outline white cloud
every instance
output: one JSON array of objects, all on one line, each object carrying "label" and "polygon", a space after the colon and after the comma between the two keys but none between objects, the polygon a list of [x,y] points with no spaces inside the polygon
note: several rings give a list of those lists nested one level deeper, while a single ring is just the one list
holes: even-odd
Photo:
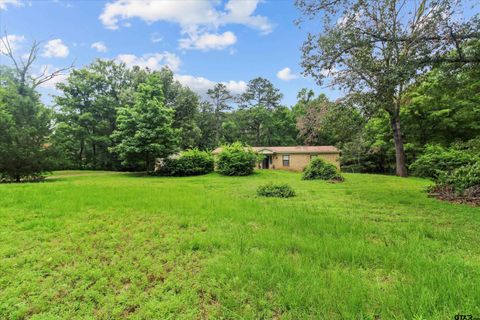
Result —
[{"label": "white cloud", "polygon": [[[207,90],[212,88],[215,86],[216,82],[215,82],[203,77],[197,77],[190,75],[182,75],[176,74],[175,79],[184,85],[188,87],[200,95],[206,97]],[[247,87],[247,82],[231,80],[226,82],[220,82],[226,85],[227,89],[233,94],[240,94],[244,92]]]},{"label": "white cloud", "polygon": [[194,49],[206,51],[213,49],[214,50],[221,50],[226,48],[236,43],[237,39],[234,33],[230,31],[227,31],[222,34],[210,33],[206,33],[199,35],[193,34],[188,38],[184,38],[179,40],[180,48],[185,49]]},{"label": "white cloud", "polygon": [[148,0],[144,1],[132,0],[115,0],[106,4],[102,13],[99,17],[104,26],[110,29],[117,29],[119,21],[132,18],[139,18],[148,23],[152,23],[158,21],[166,21],[180,24],[184,28],[193,25],[201,25],[212,24],[219,18],[219,14],[213,7],[211,1],[193,0],[172,1],[164,0]]},{"label": "white cloud", "polygon": [[0,0],[0,10],[7,10],[7,6],[9,5],[16,6],[22,6],[25,4],[19,0]]},{"label": "white cloud", "polygon": [[120,62],[124,63],[129,67],[138,66],[142,68],[148,68],[152,70],[159,70],[167,65],[173,72],[178,71],[181,61],[179,57],[173,53],[165,51],[166,52],[161,53],[145,54],[141,56],[137,56],[132,54],[122,54],[117,56],[116,60]]},{"label": "white cloud", "polygon": [[56,39],[48,41],[44,47],[44,51],[42,55],[45,57],[58,57],[63,58],[68,56],[69,52],[69,51],[68,47],[64,44],[63,43],[61,39]]},{"label": "white cloud", "polygon": [[262,34],[266,34],[270,33],[273,29],[273,25],[269,21],[267,17],[258,15],[253,15],[255,11],[260,0],[229,0],[225,6],[228,13],[224,16],[222,20],[224,24],[231,23],[242,24],[260,30]]},{"label": "white cloud", "polygon": [[8,40],[8,42],[12,51],[17,51],[20,47],[20,43],[24,41],[26,37],[19,35],[6,35],[8,36],[3,36],[0,41],[0,53],[5,54],[6,52],[6,48],[4,45]]},{"label": "white cloud", "polygon": [[236,95],[245,92],[247,88],[247,83],[244,81],[237,81],[231,80],[227,82],[221,82],[226,85],[227,88],[231,93]]},{"label": "white cloud", "polygon": [[[263,34],[268,34],[274,29],[267,17],[254,14],[260,0],[229,0],[223,8],[218,8],[220,1],[216,0],[183,0],[179,1],[165,0],[113,0],[105,5],[104,9],[99,18],[105,27],[111,29],[118,29],[122,21],[127,19],[138,18],[148,23],[163,21],[174,23],[180,25],[182,33],[189,36],[179,41],[182,48],[207,50],[212,49],[224,48],[236,42],[236,36],[231,32],[226,32],[222,34],[215,33],[219,28],[228,24],[241,24],[258,30]],[[221,43],[215,45],[211,42]]]},{"label": "white cloud", "polygon": [[288,81],[293,80],[298,78],[300,77],[296,74],[292,73],[291,69],[288,67],[286,67],[281,70],[276,73],[278,74],[276,74],[278,78],[284,81]]},{"label": "white cloud", "polygon": [[108,48],[106,46],[104,42],[98,41],[100,42],[95,42],[91,44],[91,48],[93,48],[97,50],[99,52],[107,52]]}]

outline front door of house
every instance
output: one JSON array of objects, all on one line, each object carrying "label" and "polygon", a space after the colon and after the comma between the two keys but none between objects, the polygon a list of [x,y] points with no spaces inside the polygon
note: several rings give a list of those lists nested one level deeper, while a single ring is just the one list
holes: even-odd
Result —
[{"label": "front door of house", "polygon": [[266,155],[262,161],[262,169],[269,169],[269,165],[271,164],[271,157],[272,156],[268,155],[267,156]]}]

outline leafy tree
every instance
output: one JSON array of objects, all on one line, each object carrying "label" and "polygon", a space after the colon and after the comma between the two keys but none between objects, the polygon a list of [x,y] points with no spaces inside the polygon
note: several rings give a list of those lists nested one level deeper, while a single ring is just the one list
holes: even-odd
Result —
[{"label": "leafy tree", "polygon": [[108,169],[114,169],[119,167],[119,161],[107,149],[113,145],[110,136],[116,127],[117,109],[121,106],[125,106],[133,103],[133,95],[138,83],[135,78],[135,73],[142,73],[141,69],[130,70],[123,64],[118,64],[112,61],[97,60],[85,68],[72,71],[66,82],[56,85],[63,94],[54,98],[59,109],[57,116],[57,123],[54,138],[54,143],[57,149],[66,156],[65,166],[77,168]]},{"label": "leafy tree", "polygon": [[246,143],[247,138],[245,134],[243,134],[243,128],[239,121],[238,112],[235,112],[228,114],[227,119],[222,124],[223,140],[226,144],[230,144],[238,141]]},{"label": "leafy tree", "polygon": [[232,109],[232,107],[228,104],[233,100],[233,96],[230,93],[225,85],[218,82],[213,88],[208,90],[207,93],[211,101],[213,108],[214,117],[215,125],[215,130],[214,132],[216,141],[219,142],[221,137],[222,124],[224,120],[225,116],[225,111]]},{"label": "leafy tree", "polygon": [[196,118],[199,111],[199,104],[200,104],[198,95],[189,88],[180,84],[179,82],[174,79],[173,71],[165,67],[160,71],[153,72],[159,74],[164,95],[164,100],[165,106],[174,110],[173,128],[178,129],[180,138],[179,144],[182,149],[196,147],[200,140],[201,132],[196,122]]},{"label": "leafy tree", "polygon": [[40,102],[39,95],[30,87],[21,83],[17,77],[12,77],[12,73],[2,68],[0,71],[0,151],[0,180],[8,180],[19,182],[24,179],[38,179],[49,167],[49,153],[47,145],[49,135],[51,131],[51,112]]},{"label": "leafy tree", "polygon": [[[201,133],[201,135],[198,143],[198,147],[203,150],[208,149],[213,149],[218,146],[219,142],[217,139],[217,123],[215,119],[214,110],[213,105],[207,101],[203,101],[200,105],[200,111],[197,117],[196,121]],[[223,123],[222,126],[223,129]]]},{"label": "leafy tree", "polygon": [[300,107],[302,108],[301,115],[297,119],[297,127],[299,131],[299,135],[301,140],[307,145],[326,144],[322,136],[321,135],[322,125],[326,117],[330,107],[331,103],[327,100],[321,101],[316,100],[305,104]]},{"label": "leafy tree", "polygon": [[275,88],[271,82],[267,79],[259,77],[250,80],[244,93],[240,95],[239,99],[239,104],[241,108],[247,108],[251,107],[264,106],[267,110],[271,110],[279,106],[283,95],[279,89]]},{"label": "leafy tree", "polygon": [[[404,100],[404,108],[400,118],[404,124],[407,139],[421,150],[427,143],[447,146],[457,141],[467,141],[480,136],[480,68],[462,65],[444,65],[432,69],[414,84],[409,89]],[[480,42],[470,43],[467,50],[474,50],[480,53]]]},{"label": "leafy tree", "polygon": [[377,116],[369,119],[365,119],[363,128],[348,142],[342,144],[342,152],[341,161],[343,170],[351,170],[355,172],[386,173],[390,174],[395,172],[395,152],[393,145],[391,129],[388,125],[389,122],[388,115],[380,112]]},{"label": "leafy tree", "polygon": [[257,146],[264,145],[288,145],[295,144],[297,132],[295,125],[295,115],[290,109],[281,105],[280,102],[283,96],[280,92],[269,80],[259,77],[248,82],[247,89],[239,98],[238,101],[240,108],[231,113],[224,125],[225,139],[226,142],[240,141],[248,144]]},{"label": "leafy tree", "polygon": [[160,76],[156,73],[152,73],[147,78],[145,83],[140,84],[136,93],[135,93],[133,106],[127,106],[120,109],[117,118],[117,128],[112,135],[112,140],[119,142],[110,150],[119,156],[125,166],[135,167],[141,165],[147,171],[153,171],[156,158],[166,158],[177,150],[179,133],[178,130],[172,128],[174,114],[174,110],[165,106]]},{"label": "leafy tree", "polygon": [[322,94],[304,104],[301,99],[296,105],[297,111],[302,107],[302,111],[297,118],[297,126],[302,143],[309,145],[334,145],[340,148],[346,143],[350,142],[355,136],[359,134],[365,125],[365,118],[354,104],[344,101],[331,102]]},{"label": "leafy tree", "polygon": [[297,94],[297,103],[292,107],[292,111],[294,112],[297,117],[304,115],[305,111],[307,107],[313,100],[317,100],[324,99],[328,102],[328,98],[323,94],[320,94],[319,97],[315,98],[315,94],[312,89],[302,88]]},{"label": "leafy tree", "polygon": [[31,68],[37,58],[40,47],[38,42],[34,41],[28,53],[19,57],[15,57],[7,33],[0,41],[2,48],[0,53],[8,57],[13,65],[12,69],[0,68],[0,180],[12,180],[18,182],[24,179],[38,179],[49,167],[49,160],[48,140],[51,130],[51,112],[40,102],[39,95],[35,92],[36,87],[52,79],[70,68],[59,69],[49,73],[45,67],[39,76],[32,75]]},{"label": "leafy tree", "polygon": [[479,38],[477,18],[466,21],[460,19],[461,2],[454,0],[423,0],[411,2],[396,0],[376,0],[372,1],[354,0],[335,1],[327,0],[297,0],[296,4],[304,16],[312,18],[320,15],[325,25],[320,34],[309,34],[302,48],[303,53],[302,64],[305,75],[311,75],[321,84],[326,75],[326,70],[332,74],[333,84],[358,94],[368,94],[376,110],[384,110],[388,115],[395,145],[396,165],[396,173],[400,176],[407,176],[405,148],[400,122],[402,102],[406,87],[420,75],[428,71],[432,65],[445,62],[462,64],[480,62],[479,56],[464,47],[469,39]]},{"label": "leafy tree", "polygon": [[235,113],[234,118],[236,120],[239,131],[242,141],[248,144],[256,146],[265,145],[268,138],[268,133],[267,128],[271,121],[271,112],[267,108],[262,105],[257,105],[247,109],[243,109],[239,110]]},{"label": "leafy tree", "polygon": [[265,141],[262,141],[262,144],[270,146],[284,146],[295,145],[297,142],[298,131],[296,125],[296,120],[294,112],[290,108],[283,106],[279,106],[271,112],[271,116],[268,123],[266,125],[266,137]]},{"label": "leafy tree", "polygon": [[140,84],[145,82],[151,73],[158,74],[164,95],[164,102],[166,106],[174,110],[173,128],[178,129],[180,137],[180,147],[185,148],[196,146],[199,142],[201,133],[196,123],[196,119],[198,112],[198,96],[188,88],[183,86],[173,78],[173,73],[167,68],[155,72],[137,67],[129,69],[123,64],[119,64],[112,61],[97,60],[89,66],[72,72],[65,83],[57,85],[63,93],[54,99],[59,107],[58,122],[55,132],[55,145],[67,155],[67,161],[63,164],[68,167],[103,169],[117,169],[121,167],[121,163],[117,158],[117,154],[109,152],[109,148],[114,146],[111,136],[117,125],[117,112],[119,108],[133,105],[135,92]]}]

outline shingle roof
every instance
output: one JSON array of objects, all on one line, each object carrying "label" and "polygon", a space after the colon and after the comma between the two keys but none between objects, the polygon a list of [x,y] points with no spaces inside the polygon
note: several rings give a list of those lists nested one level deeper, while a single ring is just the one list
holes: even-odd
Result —
[{"label": "shingle roof", "polygon": [[[255,151],[268,150],[274,153],[309,153],[307,154],[314,153],[340,153],[340,150],[333,146],[278,146],[274,147],[268,146],[263,147],[251,147]],[[216,154],[221,152],[222,148],[220,147],[215,149],[212,153]]]}]

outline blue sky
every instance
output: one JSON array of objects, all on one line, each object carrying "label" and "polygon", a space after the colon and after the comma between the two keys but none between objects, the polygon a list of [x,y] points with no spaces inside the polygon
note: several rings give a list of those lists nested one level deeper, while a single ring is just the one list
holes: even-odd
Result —
[{"label": "blue sky", "polygon": [[[308,32],[293,24],[299,14],[292,1],[272,0],[259,1],[255,0],[186,0],[170,1],[156,0],[149,3],[136,0],[84,1],[56,1],[0,0],[0,26],[6,29],[16,47],[17,54],[21,55],[33,38],[42,42],[42,50],[36,67],[39,71],[42,66],[53,68],[68,66],[74,61],[77,68],[90,63],[96,58],[117,59],[130,65],[139,64],[157,68],[168,65],[174,70],[178,80],[200,93],[217,82],[225,82],[234,93],[241,93],[249,79],[259,76],[267,78],[284,93],[284,104],[291,105],[295,103],[297,93],[302,87],[313,88],[317,93],[323,92],[332,98],[338,98],[339,92],[318,87],[312,79],[301,77],[300,56],[300,47]],[[41,89],[44,95],[55,93],[53,81]],[[8,63],[3,56],[1,63]]]}]

